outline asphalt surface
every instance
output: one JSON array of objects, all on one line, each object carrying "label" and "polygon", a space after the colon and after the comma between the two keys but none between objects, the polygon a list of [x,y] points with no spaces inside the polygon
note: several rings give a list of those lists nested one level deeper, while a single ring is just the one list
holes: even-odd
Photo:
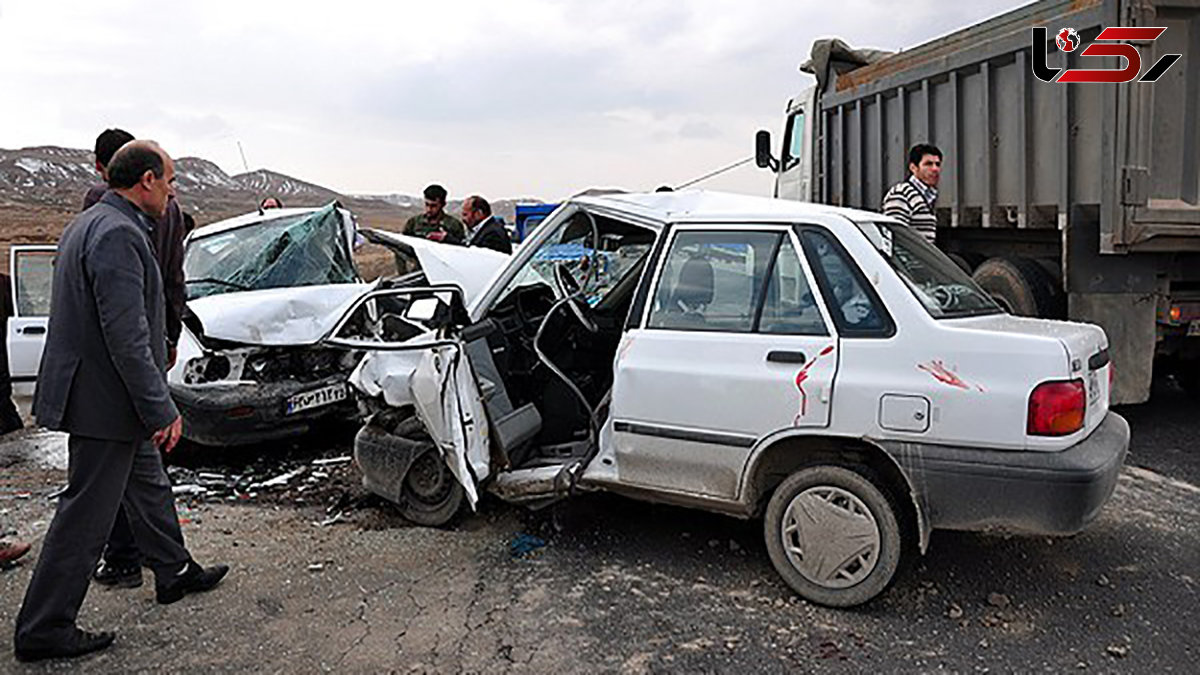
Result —
[{"label": "asphalt surface", "polygon": [[[1195,643],[1200,567],[1200,420],[1194,403],[1167,385],[1151,404],[1121,410],[1133,425],[1133,448],[1116,492],[1095,523],[1074,538],[1049,538],[936,532],[927,555],[912,562],[885,594],[861,609],[831,610],[800,601],[779,581],[768,560],[759,523],[594,494],[535,514],[492,501],[445,530],[409,526],[386,505],[368,500],[341,523],[319,527],[324,508],[290,505],[284,500],[243,505],[196,503],[180,510],[190,546],[201,561],[229,560],[235,570],[219,589],[165,608],[154,605],[150,586],[129,591],[92,590],[80,618],[85,627],[119,629],[118,645],[77,665],[95,671],[154,670],[166,672],[229,670],[379,672],[869,672],[1194,672],[1200,649]],[[0,445],[0,524],[18,521],[22,535],[41,536],[53,505],[44,498],[62,479],[61,470],[37,468],[29,456]],[[32,563],[0,573],[0,625],[12,625]],[[0,672],[54,672],[77,664],[21,665],[0,648]],[[324,447],[312,453],[344,453],[345,447]],[[25,488],[29,498],[7,498]]]}]

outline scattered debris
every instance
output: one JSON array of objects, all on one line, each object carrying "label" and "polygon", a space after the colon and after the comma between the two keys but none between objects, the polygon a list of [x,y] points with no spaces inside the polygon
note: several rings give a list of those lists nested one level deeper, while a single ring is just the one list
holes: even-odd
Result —
[{"label": "scattered debris", "polygon": [[1106,652],[1111,656],[1115,658],[1125,658],[1129,653],[1129,647],[1125,645],[1110,645],[1106,648]]},{"label": "scattered debris", "polygon": [[525,558],[535,551],[546,546],[546,541],[538,537],[524,533],[517,533],[510,543],[509,548],[511,556],[517,558]]},{"label": "scattered debris", "polygon": [[324,568],[324,564],[320,562],[314,562],[316,563],[309,564],[307,568],[308,572],[321,572]]},{"label": "scattered debris", "polygon": [[1006,595],[998,593],[990,593],[987,600],[988,604],[994,607],[1001,608],[1007,607],[1012,603]]},{"label": "scattered debris", "polygon": [[1096,581],[1096,584],[1101,587],[1111,587],[1111,582],[1107,576],[1103,574],[1100,574]]},{"label": "scattered debris", "polygon": [[178,496],[185,495],[203,495],[207,493],[206,488],[196,484],[182,484],[173,486],[172,490],[174,495]]},{"label": "scattered debris", "polygon": [[250,489],[258,489],[283,486],[287,485],[292,479],[302,475],[307,469],[302,467],[291,471],[284,473],[262,482],[252,484]]},{"label": "scattered debris", "polygon": [[336,513],[328,518],[321,521],[314,522],[313,524],[320,527],[325,527],[344,521],[344,514],[341,510]]},{"label": "scattered debris", "polygon": [[340,456],[338,457],[316,459],[311,462],[312,465],[320,467],[336,465],[346,464],[352,461],[352,456]]},{"label": "scattered debris", "polygon": [[1123,604],[1117,604],[1110,609],[1110,614],[1114,617],[1123,617],[1125,614],[1125,608]]},{"label": "scattered debris", "polygon": [[964,613],[963,609],[959,605],[955,603],[951,603],[948,609],[947,614],[948,618],[957,620],[963,617]]}]

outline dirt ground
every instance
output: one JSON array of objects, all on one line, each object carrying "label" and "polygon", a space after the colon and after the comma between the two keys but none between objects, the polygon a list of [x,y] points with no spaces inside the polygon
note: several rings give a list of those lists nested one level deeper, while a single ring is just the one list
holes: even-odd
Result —
[{"label": "dirt ground", "polygon": [[[362,494],[353,464],[315,465],[314,460],[343,457],[349,450],[346,434],[298,446],[187,454],[173,471],[179,484],[205,473],[266,476],[296,466],[309,467],[286,486],[259,490],[252,499],[180,497],[179,514],[190,548],[201,562],[229,562],[234,570],[218,589],[163,608],[153,602],[152,581],[135,590],[91,589],[79,619],[85,627],[118,631],[115,647],[77,662],[28,666],[16,663],[6,643],[0,646],[0,672],[35,673],[61,670],[187,672],[246,670],[274,672],[931,672],[1191,672],[1200,650],[1195,641],[1195,609],[1200,598],[1200,487],[1159,470],[1189,474],[1196,463],[1173,454],[1188,449],[1196,422],[1181,411],[1193,403],[1178,400],[1137,410],[1131,463],[1097,522],[1075,537],[1056,539],[936,532],[928,555],[912,563],[881,598],[856,610],[830,610],[800,601],[779,580],[768,561],[759,523],[592,494],[535,514],[491,501],[445,530],[410,526],[385,503]],[[52,494],[64,481],[61,438],[20,431],[0,442],[0,527],[37,542],[52,516]],[[11,627],[38,551],[0,575],[0,626]]]}]

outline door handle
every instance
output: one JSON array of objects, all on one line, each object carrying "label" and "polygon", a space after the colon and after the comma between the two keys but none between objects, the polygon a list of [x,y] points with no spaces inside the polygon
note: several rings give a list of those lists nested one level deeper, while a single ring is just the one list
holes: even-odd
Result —
[{"label": "door handle", "polygon": [[797,364],[804,364],[807,358],[803,352],[793,351],[789,351],[771,350],[766,357],[766,361],[774,363]]},{"label": "door handle", "polygon": [[22,334],[29,335],[40,335],[46,333],[46,328],[41,326],[26,326],[21,332]]}]

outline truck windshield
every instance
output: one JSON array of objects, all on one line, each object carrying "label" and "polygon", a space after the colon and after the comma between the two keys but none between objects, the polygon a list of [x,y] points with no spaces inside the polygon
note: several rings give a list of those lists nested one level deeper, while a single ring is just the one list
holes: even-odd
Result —
[{"label": "truck windshield", "polygon": [[1004,310],[984,291],[958,265],[909,227],[895,223],[860,223],[860,227],[929,313],[935,318],[954,318],[999,313]]}]

